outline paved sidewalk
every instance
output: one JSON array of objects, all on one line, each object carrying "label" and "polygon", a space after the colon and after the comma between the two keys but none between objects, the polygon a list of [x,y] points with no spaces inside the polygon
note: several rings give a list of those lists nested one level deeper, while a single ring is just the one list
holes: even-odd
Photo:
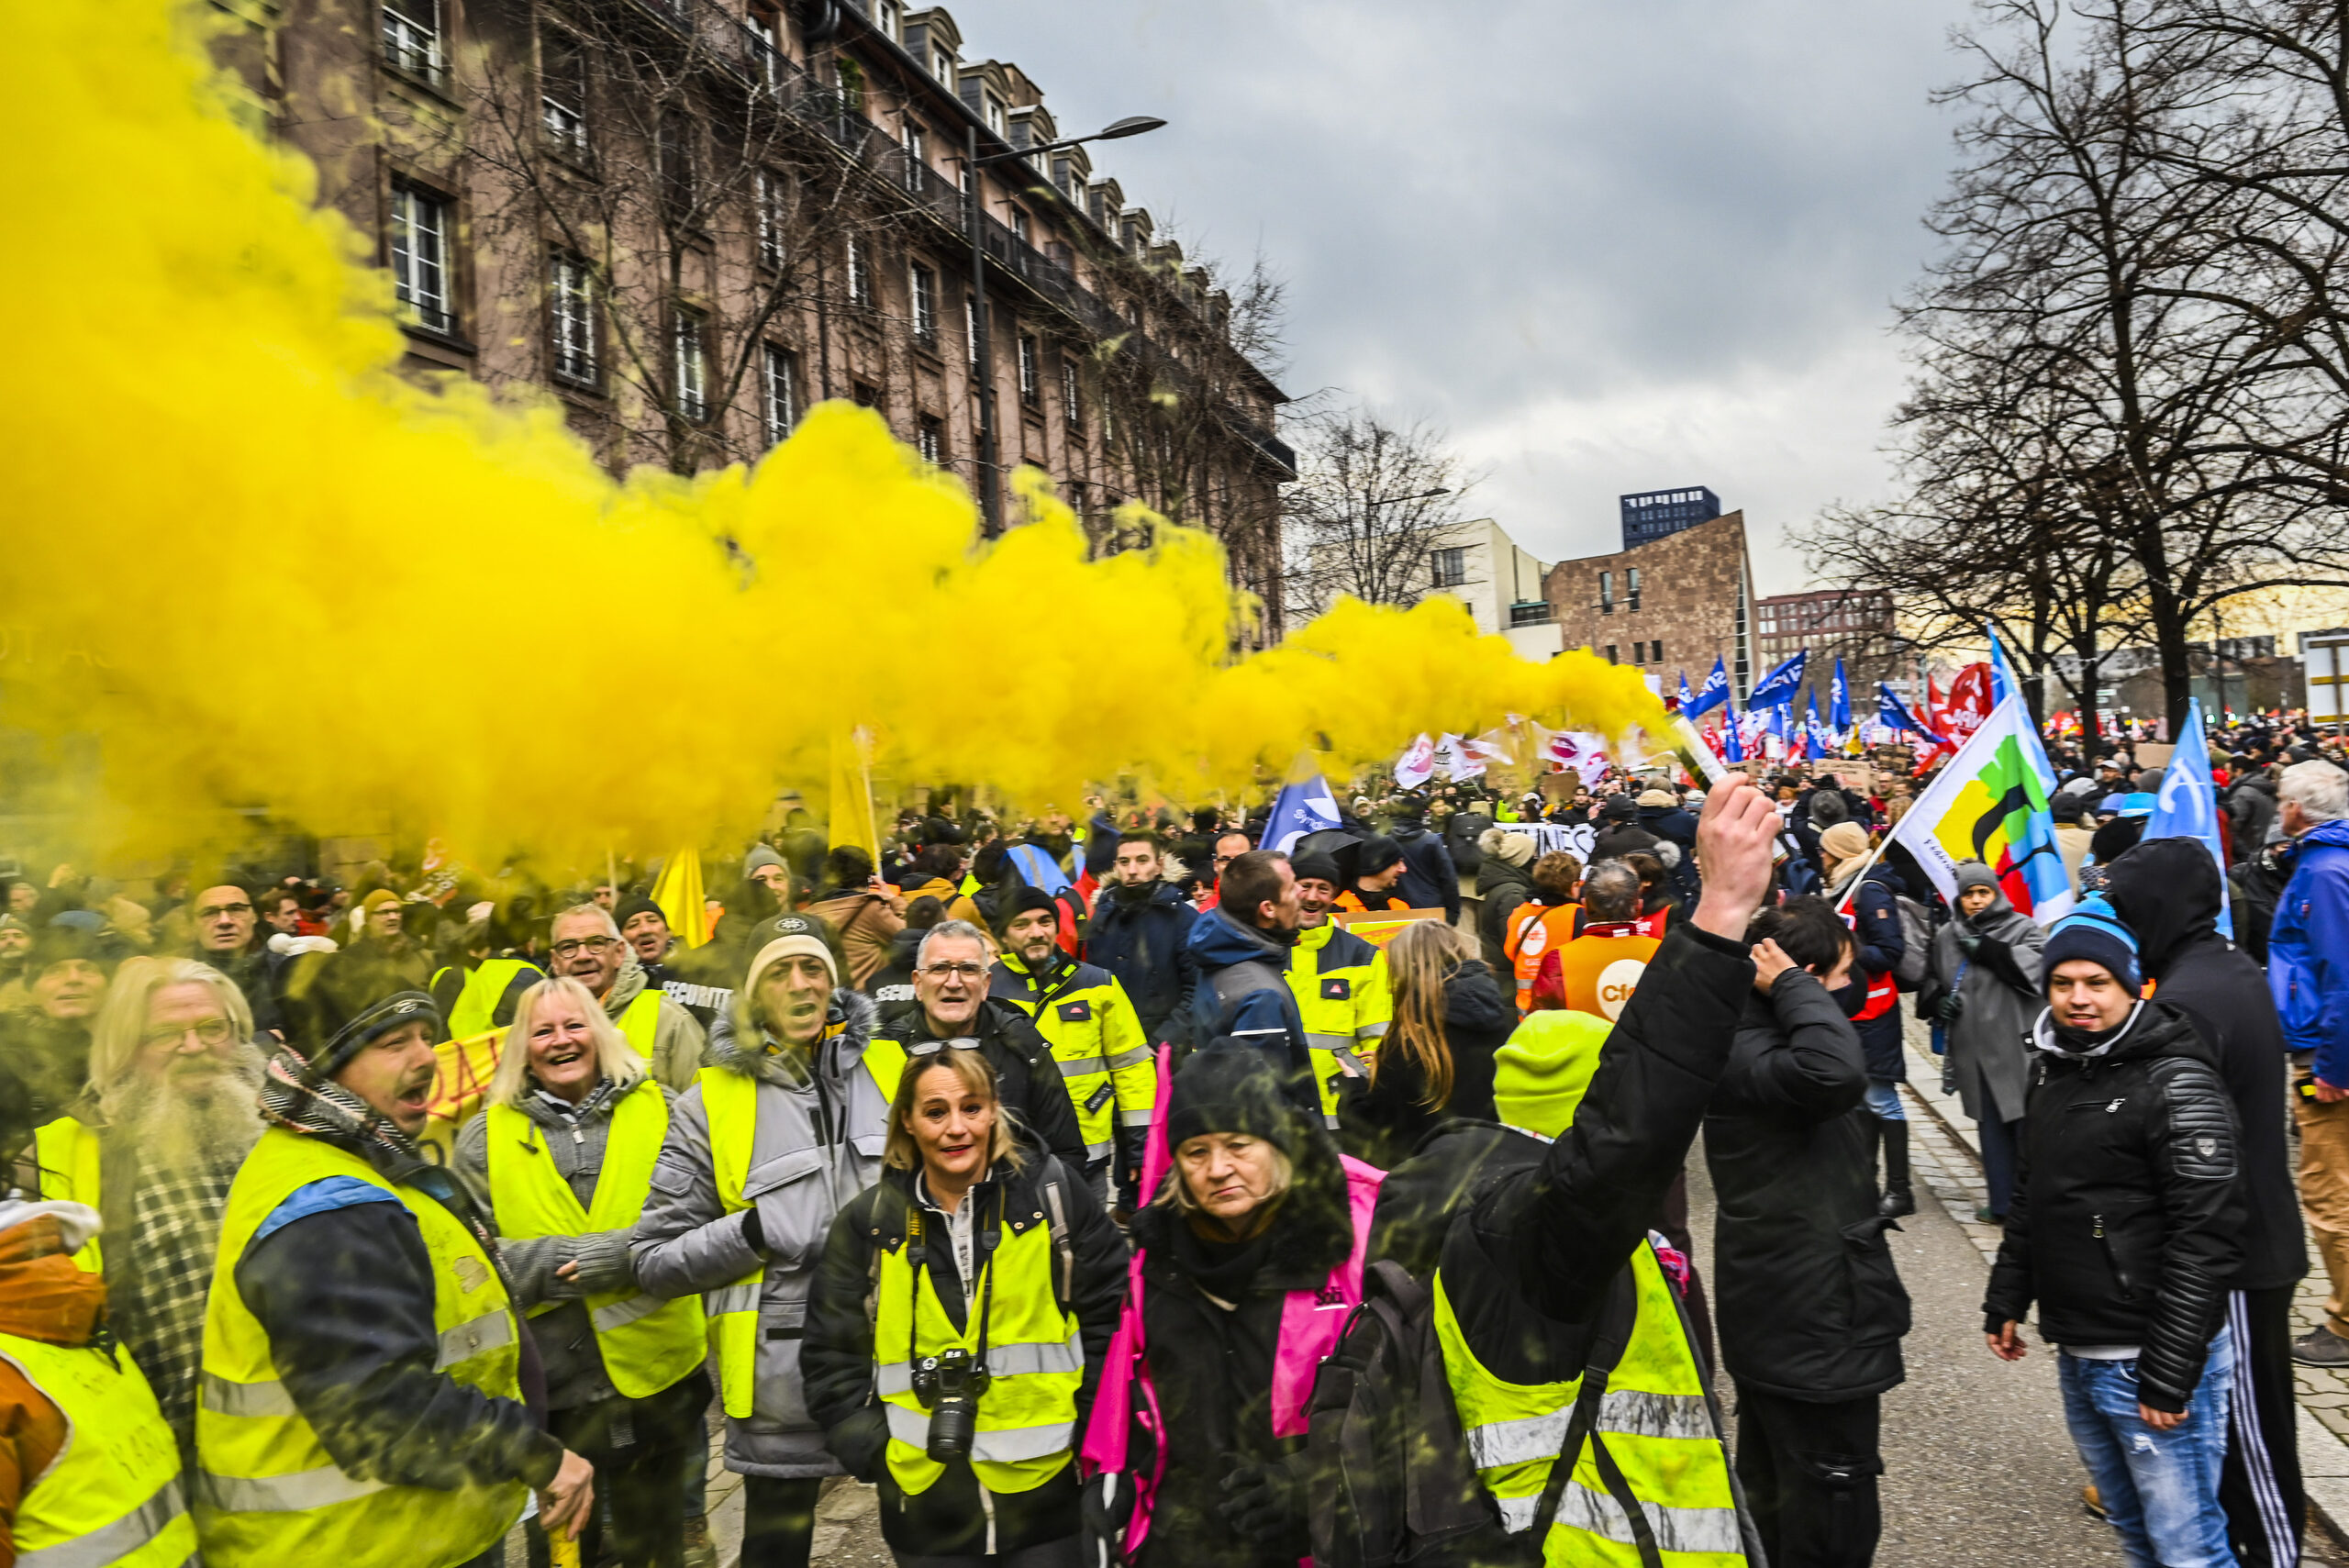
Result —
[{"label": "paved sidewalk", "polygon": [[[1931,1053],[1929,1027],[1911,1016],[1904,1019],[1910,1076],[1904,1087],[1911,1118],[1911,1161],[1920,1180],[1987,1258],[1995,1255],[2002,1231],[1973,1218],[1985,1198],[1976,1127],[1955,1095],[1941,1090],[1941,1060]],[[2349,1542],[2349,1373],[2295,1364],[2299,1446],[2304,1482],[2312,1511],[2310,1558],[2334,1561],[2334,1543]],[[2309,1273],[2296,1293],[2294,1311],[2300,1332],[2321,1325],[2326,1284],[2322,1265],[2311,1244]],[[2317,1530],[2330,1530],[2333,1542],[2318,1540]]]}]

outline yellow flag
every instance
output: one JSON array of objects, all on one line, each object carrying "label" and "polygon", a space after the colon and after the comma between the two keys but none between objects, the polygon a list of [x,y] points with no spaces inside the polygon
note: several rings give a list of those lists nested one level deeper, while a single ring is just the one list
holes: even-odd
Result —
[{"label": "yellow flag", "polygon": [[672,853],[665,862],[651,894],[671,929],[690,950],[708,941],[705,891],[699,851],[689,847]]}]

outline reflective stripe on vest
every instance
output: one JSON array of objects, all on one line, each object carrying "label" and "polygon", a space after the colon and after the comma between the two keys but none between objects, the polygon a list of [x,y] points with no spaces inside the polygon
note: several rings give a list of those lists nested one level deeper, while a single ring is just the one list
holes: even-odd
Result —
[{"label": "reflective stripe on vest", "polygon": [[[1597,1459],[1598,1443],[1620,1468],[1667,1562],[1675,1568],[1725,1568],[1746,1562],[1725,1451],[1672,1292],[1651,1247],[1642,1242],[1631,1258],[1637,1314],[1630,1339],[1597,1402],[1595,1421],[1575,1460],[1542,1553],[1547,1562],[1635,1565],[1642,1561],[1631,1520],[1602,1478]],[[1473,1464],[1512,1533],[1531,1528],[1572,1420],[1584,1379],[1534,1385],[1509,1384],[1486,1372],[1467,1344],[1439,1270],[1435,1288],[1435,1327]]]},{"label": "reflective stripe on vest", "polygon": [[[1384,953],[1332,923],[1303,931],[1289,958],[1286,979],[1297,1005],[1309,1051],[1317,1053],[1311,1065],[1326,1123],[1335,1128],[1339,1083],[1350,1073],[1366,1077],[1370,1070],[1364,1057],[1374,1051],[1392,1015]],[[1349,951],[1359,962],[1343,962]]]},{"label": "reflective stripe on vest", "polygon": [[1104,969],[1081,963],[1066,970],[1054,969],[1052,984],[1041,987],[1038,975],[1015,955],[1007,955],[994,965],[990,996],[1015,1005],[1033,1021],[1055,1059],[1091,1162],[1108,1158],[1114,1151],[1113,1129],[1119,1126],[1148,1126],[1158,1097],[1153,1049],[1143,1035],[1120,983]]},{"label": "reflective stripe on vest", "polygon": [[656,1046],[662,991],[648,985],[629,1004],[614,1022],[637,1053],[649,1063],[653,1058]]},{"label": "reflective stripe on vest", "polygon": [[1530,1009],[1531,987],[1538,977],[1541,956],[1547,951],[1573,940],[1576,904],[1548,906],[1530,903],[1519,906],[1509,917],[1511,927],[1503,947],[1510,959],[1517,989],[1517,1004],[1520,1012]]},{"label": "reflective stripe on vest", "polygon": [[28,1568],[177,1568],[197,1553],[196,1530],[184,1506],[177,1444],[142,1373],[129,1356],[88,1347],[63,1347],[0,1333],[0,1360],[11,1364],[65,1417],[69,1440],[48,1471],[30,1482],[18,1500],[12,1529],[17,1563]]},{"label": "reflective stripe on vest", "polygon": [[[658,1083],[640,1080],[613,1106],[591,1204],[584,1208],[547,1150],[543,1129],[518,1108],[501,1104],[488,1106],[485,1144],[492,1206],[499,1236],[519,1240],[631,1229],[640,1217],[650,1193],[651,1177],[670,1122],[665,1097]],[[605,1371],[618,1392],[630,1398],[646,1398],[674,1385],[707,1359],[706,1331],[700,1302],[693,1296],[665,1301],[631,1289],[591,1294],[585,1299]],[[531,1309],[535,1316],[561,1305],[551,1301]]]},{"label": "reflective stripe on vest", "polygon": [[[703,1297],[710,1353],[717,1359],[723,1409],[731,1419],[746,1419],[753,1413],[760,1306],[764,1271],[762,1267]],[[756,1130],[756,1080],[745,1074],[723,1068],[702,1068],[697,1074],[710,1140],[714,1179],[724,1214],[735,1214],[750,1207],[742,1195],[747,1184]]]},{"label": "reflective stripe on vest", "polygon": [[[978,1352],[980,1318],[986,1319],[985,1362],[991,1380],[978,1401],[971,1460],[982,1486],[994,1493],[1023,1493],[1041,1485],[1072,1462],[1076,1396],[1083,1380],[1084,1356],[1077,1321],[1058,1305],[1054,1282],[1057,1255],[1049,1226],[1040,1214],[1017,1231],[999,1210],[1008,1195],[999,1182],[989,1194],[966,1200],[998,1205],[991,1229],[1000,1239],[991,1253],[981,1249],[974,1262],[979,1271],[963,1329],[957,1329],[938,1298],[932,1270],[911,1268],[911,1240],[881,1253],[874,1288],[875,1381],[884,1400],[890,1436],[885,1457],[892,1476],[908,1496],[926,1491],[945,1471],[925,1452],[930,1414],[912,1391],[912,1362],[955,1347]],[[938,1218],[915,1207],[907,1216],[909,1229]],[[974,1223],[985,1234],[989,1216],[974,1215]],[[926,1245],[952,1245],[942,1233]]]},{"label": "reflective stripe on vest", "polygon": [[[35,1131],[35,1148],[42,1198],[77,1202],[94,1208],[100,1207],[101,1140],[97,1130],[71,1117],[62,1117],[44,1124]],[[85,1273],[103,1273],[100,1238],[95,1233],[72,1259]]]},{"label": "reflective stripe on vest", "polygon": [[357,1154],[274,1126],[263,1133],[231,1185],[206,1314],[196,1416],[198,1472],[194,1501],[206,1562],[214,1568],[371,1561],[395,1540],[408,1561],[464,1562],[495,1543],[519,1516],[528,1489],[518,1481],[447,1490],[362,1481],[342,1471],[280,1384],[267,1333],[244,1303],[234,1274],[261,1225],[295,1191],[327,1177],[347,1177],[385,1191],[410,1213],[431,1263],[437,1371],[490,1397],[520,1403],[518,1329],[501,1275],[470,1227],[429,1194],[392,1183]]}]

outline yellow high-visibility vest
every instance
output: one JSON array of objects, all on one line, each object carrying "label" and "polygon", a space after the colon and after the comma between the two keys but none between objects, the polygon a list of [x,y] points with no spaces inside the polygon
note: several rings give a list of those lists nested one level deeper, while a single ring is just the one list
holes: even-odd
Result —
[{"label": "yellow high-visibility vest", "polygon": [[[649,1195],[651,1177],[668,1128],[668,1106],[661,1086],[649,1078],[639,1082],[614,1106],[591,1205],[583,1208],[570,1184],[556,1170],[540,1126],[511,1105],[488,1107],[486,1148],[489,1187],[497,1234],[518,1240],[629,1229],[640,1217]],[[698,1367],[707,1355],[702,1304],[696,1296],[664,1301],[632,1288],[584,1297],[607,1375],[620,1395],[642,1399],[669,1387]],[[562,1305],[551,1300],[529,1309],[536,1317]]]},{"label": "yellow high-visibility vest", "polygon": [[196,1421],[198,1461],[196,1524],[208,1568],[284,1568],[290,1564],[354,1564],[381,1561],[395,1542],[400,1562],[432,1568],[466,1562],[498,1540],[520,1516],[528,1489],[521,1481],[442,1489],[359,1479],[340,1468],[280,1379],[267,1332],[241,1298],[234,1273],[259,1228],[295,1190],[325,1178],[344,1176],[382,1189],[411,1212],[432,1263],[439,1371],[490,1397],[518,1401],[519,1327],[499,1272],[467,1225],[429,1195],[393,1184],[358,1155],[280,1126],[265,1131],[231,1184],[206,1320]]},{"label": "yellow high-visibility vest", "polygon": [[[959,1331],[938,1298],[929,1268],[915,1272],[908,1259],[926,1215],[918,1202],[909,1207],[907,1240],[882,1253],[874,1292],[875,1379],[890,1430],[885,1462],[901,1489],[910,1495],[927,1490],[945,1471],[926,1453],[930,1413],[913,1391],[914,1362],[954,1347],[978,1352],[981,1318],[987,1324],[985,1361],[991,1381],[978,1402],[971,1462],[981,1485],[992,1493],[1019,1493],[1042,1485],[1072,1461],[1076,1397],[1083,1379],[1084,1351],[1077,1320],[1057,1302],[1053,1283],[1056,1251],[1050,1224],[1040,1218],[1023,1220],[1018,1229],[998,1211],[995,1227],[1001,1240],[980,1267],[965,1324]],[[929,1247],[952,1247],[942,1232],[928,1240]],[[991,1201],[1002,1205],[1005,1188],[997,1184]]]},{"label": "yellow high-visibility vest", "polygon": [[1108,1159],[1114,1151],[1113,1129],[1119,1126],[1146,1129],[1154,1118],[1158,1091],[1155,1055],[1119,980],[1102,968],[1080,962],[1047,993],[1018,955],[1008,953],[996,963],[991,995],[1018,1006],[1032,1019],[1057,1061],[1092,1162]]},{"label": "yellow high-visibility vest", "polygon": [[50,1467],[22,1494],[12,1527],[16,1561],[25,1568],[179,1568],[197,1553],[196,1529],[184,1507],[177,1443],[142,1373],[128,1354],[90,1346],[68,1348],[0,1332],[0,1355],[59,1408],[68,1421],[69,1440]]},{"label": "yellow high-visibility vest", "polygon": [[[1642,1558],[1627,1511],[1609,1489],[1597,1458],[1602,1444],[1642,1508],[1667,1568],[1731,1568],[1746,1562],[1726,1451],[1670,1286],[1651,1247],[1642,1241],[1630,1260],[1638,1311],[1628,1347],[1594,1393],[1596,1406],[1542,1548],[1543,1562],[1558,1568],[1637,1568]],[[1512,1533],[1530,1529],[1568,1431],[1590,1372],[1572,1380],[1536,1385],[1510,1384],[1484,1368],[1466,1343],[1440,1269],[1435,1283],[1434,1320],[1449,1383],[1474,1465]]]},{"label": "yellow high-visibility vest", "polygon": [[1330,921],[1302,931],[1288,961],[1286,977],[1306,1032],[1324,1118],[1332,1127],[1336,1127],[1337,1086],[1349,1066],[1367,1077],[1367,1062],[1391,1024],[1393,1007],[1385,954],[1371,943]]},{"label": "yellow high-visibility vest", "polygon": [[[514,959],[488,959],[467,973],[458,996],[451,1006],[447,1019],[447,1029],[450,1039],[463,1040],[498,1027],[495,1011],[518,975],[526,973],[535,978],[544,978],[541,971],[526,961]],[[435,973],[432,983],[437,985],[445,970]]]},{"label": "yellow high-visibility vest", "polygon": [[[64,1116],[39,1127],[34,1138],[41,1195],[46,1200],[76,1202],[95,1209],[100,1207],[101,1140],[97,1130],[72,1118]],[[95,1233],[72,1259],[85,1273],[103,1273],[100,1237]]]},{"label": "yellow high-visibility vest", "polygon": [[663,995],[661,990],[648,985],[629,1004],[614,1022],[637,1053],[648,1062],[653,1060],[660,1018],[660,1004]]}]

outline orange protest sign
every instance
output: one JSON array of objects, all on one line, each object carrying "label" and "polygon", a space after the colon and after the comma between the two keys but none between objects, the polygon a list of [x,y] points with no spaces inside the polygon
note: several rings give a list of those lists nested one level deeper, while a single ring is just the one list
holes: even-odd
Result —
[{"label": "orange protest sign", "polygon": [[1442,922],[1447,917],[1442,908],[1346,912],[1333,912],[1331,917],[1340,926],[1381,950],[1397,934],[1408,925],[1430,920]]}]

